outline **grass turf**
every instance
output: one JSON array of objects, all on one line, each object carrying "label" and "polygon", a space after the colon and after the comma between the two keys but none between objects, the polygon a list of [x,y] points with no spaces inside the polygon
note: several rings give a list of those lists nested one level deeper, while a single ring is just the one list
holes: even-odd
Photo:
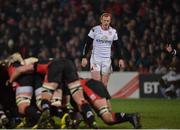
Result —
[{"label": "grass turf", "polygon": [[[113,99],[111,100],[113,111],[118,112],[128,112],[126,113],[136,112],[140,113],[142,117],[141,120],[142,128],[145,129],[180,129],[180,100],[175,99],[171,100],[165,99]],[[101,129],[131,129],[133,128],[131,124],[127,122],[125,123],[109,126],[103,123],[102,120],[97,117],[97,121],[98,125]],[[80,128],[85,129],[86,127],[83,122],[81,124]],[[58,125],[58,120],[56,120],[56,124]]]},{"label": "grass turf", "polygon": [[[113,99],[112,101],[113,111],[120,112],[138,112],[140,113],[142,117],[141,122],[143,130],[144,129],[171,129],[180,129],[180,100],[176,100],[158,99]],[[97,120],[100,127],[100,128],[109,129],[127,129],[132,128],[131,124],[127,123],[117,124],[119,125],[109,126],[105,125],[100,119]]]}]

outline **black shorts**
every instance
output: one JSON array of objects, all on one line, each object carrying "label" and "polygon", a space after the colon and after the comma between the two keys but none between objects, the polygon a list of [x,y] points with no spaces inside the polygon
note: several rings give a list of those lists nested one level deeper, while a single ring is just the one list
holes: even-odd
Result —
[{"label": "black shorts", "polygon": [[48,67],[48,71],[47,78],[48,82],[55,82],[60,83],[66,81],[64,82],[68,83],[78,80],[78,75],[77,70],[75,66],[72,61],[65,59],[59,59],[61,60],[56,60],[52,61],[52,62]]},{"label": "black shorts", "polygon": [[111,97],[109,93],[105,87],[102,82],[95,80],[91,79],[87,81],[85,85],[90,89],[91,92],[88,92],[89,90],[85,90],[83,91],[88,91],[84,93],[89,97],[91,96],[87,94],[95,93],[93,94],[97,96],[97,100],[99,97],[102,98],[110,99]]},{"label": "black shorts", "polygon": [[20,86],[33,86],[33,76],[35,75],[31,74],[24,74],[20,76],[19,76],[16,81],[19,85]]}]

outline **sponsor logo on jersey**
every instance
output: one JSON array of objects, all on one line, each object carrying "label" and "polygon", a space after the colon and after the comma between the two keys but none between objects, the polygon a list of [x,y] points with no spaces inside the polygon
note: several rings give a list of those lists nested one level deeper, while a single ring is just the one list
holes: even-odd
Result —
[{"label": "sponsor logo on jersey", "polygon": [[104,35],[104,36],[101,37],[101,39],[96,39],[96,42],[99,43],[107,43],[111,44],[113,42],[109,40],[108,41],[108,37]]}]

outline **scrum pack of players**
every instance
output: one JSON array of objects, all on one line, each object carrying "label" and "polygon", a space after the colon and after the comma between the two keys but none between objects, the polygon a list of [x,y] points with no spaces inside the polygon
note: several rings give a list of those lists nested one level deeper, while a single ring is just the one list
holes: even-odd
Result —
[{"label": "scrum pack of players", "polygon": [[65,59],[41,61],[36,58],[31,58],[23,59],[19,53],[15,53],[7,58],[7,59],[1,62],[1,69],[4,69],[3,76],[5,72],[8,73],[8,79],[4,80],[8,88],[10,85],[13,91],[16,105],[13,104],[14,110],[8,110],[12,113],[19,113],[14,116],[7,116],[6,112],[3,109],[3,103],[0,107],[0,125],[4,128],[8,127],[15,128],[26,128],[24,127],[33,128],[55,128],[55,124],[52,117],[55,116],[59,118],[60,122],[61,128],[78,128],[81,118],[87,126],[87,127],[97,129],[98,126],[95,120],[95,112],[107,125],[119,124],[123,122],[130,122],[134,128],[141,128],[140,119],[140,115],[136,113],[111,112],[111,105],[106,101],[110,99],[110,96],[102,82],[91,79],[83,79],[79,78],[75,65],[69,60]]}]

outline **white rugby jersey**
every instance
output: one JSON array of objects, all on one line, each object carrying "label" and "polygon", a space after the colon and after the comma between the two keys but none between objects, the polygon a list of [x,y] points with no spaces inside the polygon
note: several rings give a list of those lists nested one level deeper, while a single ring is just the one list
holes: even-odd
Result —
[{"label": "white rugby jersey", "polygon": [[90,31],[88,35],[89,37],[93,39],[93,46],[92,55],[95,59],[99,59],[110,58],[111,56],[111,48],[113,41],[118,40],[118,36],[116,31],[117,30],[111,27],[110,26],[108,30],[103,30],[100,25],[93,27]]}]

